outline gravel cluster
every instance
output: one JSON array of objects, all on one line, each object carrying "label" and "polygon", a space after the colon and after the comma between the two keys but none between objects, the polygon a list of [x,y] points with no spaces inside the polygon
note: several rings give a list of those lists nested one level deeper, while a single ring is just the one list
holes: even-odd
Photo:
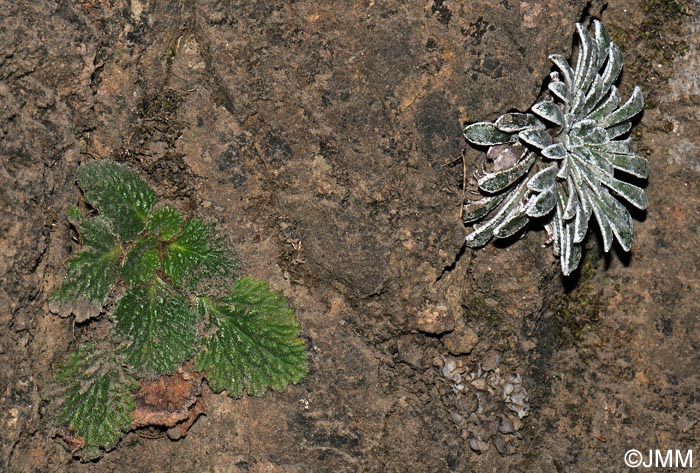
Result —
[{"label": "gravel cluster", "polygon": [[522,384],[522,376],[517,373],[507,373],[501,369],[499,352],[489,351],[482,359],[480,363],[469,363],[462,359],[442,356],[435,359],[434,363],[446,381],[442,394],[442,398],[452,420],[461,430],[463,436],[473,451],[480,453],[488,451],[492,446],[502,455],[515,454],[520,436],[519,432],[524,426],[524,419],[529,413],[529,396]]}]

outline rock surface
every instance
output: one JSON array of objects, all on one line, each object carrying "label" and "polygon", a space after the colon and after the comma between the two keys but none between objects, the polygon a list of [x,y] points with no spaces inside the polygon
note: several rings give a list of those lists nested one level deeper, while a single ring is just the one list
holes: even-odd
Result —
[{"label": "rock surface", "polygon": [[[5,369],[0,388],[3,434],[0,438],[0,470],[13,472],[272,471],[298,472],[597,471],[622,462],[628,448],[694,448],[700,426],[695,348],[698,344],[700,189],[697,69],[699,9],[690,2],[640,0],[582,1],[373,2],[107,1],[0,1],[0,207],[0,304],[0,361]],[[81,199],[74,183],[77,164],[101,157],[117,159],[138,170],[171,205],[215,221],[236,248],[246,273],[267,280],[291,300],[310,346],[310,375],[300,384],[265,397],[234,400],[202,390],[206,412],[180,441],[130,434],[98,463],[81,464],[53,440],[43,391],[53,367],[73,345],[100,327],[76,325],[48,314],[47,297],[60,283],[73,243],[64,210]],[[596,238],[591,238],[580,276],[563,283],[543,231],[535,231],[508,246],[461,251],[465,230],[458,219],[464,170],[470,178],[482,156],[460,137],[464,121],[489,120],[511,109],[526,110],[535,100],[550,69],[549,53],[570,54],[575,21],[600,16],[625,54],[626,72],[620,87],[624,97],[638,83],[650,104],[633,134],[636,150],[650,159],[649,211],[637,217],[632,257],[615,253],[599,260]],[[475,376],[462,389],[433,362],[451,357]]]}]

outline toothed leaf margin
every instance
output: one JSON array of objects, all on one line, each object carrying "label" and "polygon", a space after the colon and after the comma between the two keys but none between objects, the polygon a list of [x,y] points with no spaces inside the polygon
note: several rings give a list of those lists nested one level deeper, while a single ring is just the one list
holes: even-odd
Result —
[{"label": "toothed leaf margin", "polygon": [[290,383],[299,382],[307,373],[307,362],[304,342],[299,337],[300,328],[292,310],[288,307],[284,298],[275,291],[270,290],[266,282],[245,277],[237,281],[227,297],[206,302],[202,305],[215,331],[204,344],[204,350],[195,358],[195,369],[206,372],[207,382],[216,393],[226,390],[231,397],[237,398],[246,393],[256,396],[262,396],[269,387],[280,392]]}]

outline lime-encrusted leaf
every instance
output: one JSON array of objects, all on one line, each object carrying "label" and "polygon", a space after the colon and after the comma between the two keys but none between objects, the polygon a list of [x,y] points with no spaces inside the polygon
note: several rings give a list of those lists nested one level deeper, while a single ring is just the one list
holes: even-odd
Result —
[{"label": "lime-encrusted leaf", "polygon": [[464,205],[463,212],[463,222],[466,224],[481,219],[493,210],[502,202],[505,197],[505,194],[485,197],[479,200],[470,202]]},{"label": "lime-encrusted leaf", "polygon": [[228,297],[206,301],[203,305],[214,332],[206,341],[203,351],[195,358],[195,368],[206,373],[207,382],[216,393],[226,389],[231,397],[237,398],[246,393],[260,397],[269,387],[280,392],[290,383],[297,382],[305,376],[307,369],[307,362],[304,342],[299,337],[300,328],[292,310],[288,307],[284,298],[276,292],[270,290],[266,282],[248,278],[243,278],[235,282]]},{"label": "lime-encrusted leaf", "polygon": [[526,129],[537,128],[544,128],[544,124],[533,115],[528,113],[506,113],[498,118],[495,123],[496,128],[501,131],[505,132],[509,134],[516,133]]},{"label": "lime-encrusted leaf", "polygon": [[519,206],[521,201],[527,190],[526,185],[527,181],[522,181],[511,193],[507,194],[507,198],[503,204],[496,210],[494,215],[491,216],[483,223],[476,225],[473,230],[466,238],[466,245],[471,248],[476,248],[485,245],[494,235],[495,229],[505,221],[513,214]]},{"label": "lime-encrusted leaf", "polygon": [[57,382],[63,384],[64,390],[62,396],[64,401],[57,414],[57,421],[64,425],[77,437],[83,438],[84,444],[79,456],[86,460],[98,459],[102,451],[114,448],[125,431],[129,429],[131,422],[131,413],[135,407],[134,399],[132,393],[138,385],[116,361],[111,354],[102,352],[96,348],[94,344],[85,344],[78,347],[59,367],[56,372]]},{"label": "lime-encrusted leaf", "polygon": [[100,216],[86,220],[71,211],[71,217],[78,230],[84,245],[82,249],[67,263],[67,273],[62,286],[51,295],[51,300],[63,303],[68,303],[66,307],[70,312],[72,303],[89,306],[81,309],[86,314],[78,317],[83,320],[98,314],[115,282],[121,251],[106,220]]},{"label": "lime-encrusted leaf", "polygon": [[555,103],[546,101],[541,101],[532,106],[532,111],[541,117],[557,125],[562,125],[564,122],[564,118],[563,114],[561,110]]},{"label": "lime-encrusted leaf", "polygon": [[148,239],[144,240],[138,240],[127,254],[121,268],[121,275],[124,280],[133,285],[152,280],[154,278],[156,271],[160,269],[161,265],[160,257],[158,249],[158,242],[154,239]]},{"label": "lime-encrusted leaf", "polygon": [[136,172],[122,165],[110,160],[96,160],[83,165],[78,172],[78,183],[83,190],[87,201],[97,209],[99,213],[112,222],[116,234],[125,242],[133,240],[144,228],[148,212],[155,203],[156,199],[155,193],[139,176]]},{"label": "lime-encrusted leaf", "polygon": [[463,131],[465,138],[476,145],[487,146],[502,144],[513,141],[511,133],[507,133],[500,130],[493,124],[485,122],[479,122],[467,126]]},{"label": "lime-encrusted leaf", "polygon": [[182,227],[183,215],[178,211],[170,207],[163,207],[152,212],[147,223],[147,229],[161,241],[167,241],[178,235]]},{"label": "lime-encrusted leaf", "polygon": [[199,281],[216,276],[226,277],[232,274],[235,266],[227,251],[216,237],[215,226],[205,223],[202,219],[196,218],[188,221],[177,239],[166,246],[164,253],[164,272],[178,286],[188,286],[193,289]]},{"label": "lime-encrusted leaf", "polygon": [[113,316],[117,333],[123,336],[130,342],[123,350],[126,361],[142,374],[164,374],[174,371],[178,365],[192,356],[196,348],[196,316],[189,303],[182,295],[174,291],[157,277],[151,284],[130,288],[120,300]]},{"label": "lime-encrusted leaf", "polygon": [[535,162],[535,155],[529,152],[525,157],[511,167],[503,170],[487,174],[479,178],[478,183],[479,188],[488,193],[497,193],[509,187],[519,180],[522,176],[526,174]]}]

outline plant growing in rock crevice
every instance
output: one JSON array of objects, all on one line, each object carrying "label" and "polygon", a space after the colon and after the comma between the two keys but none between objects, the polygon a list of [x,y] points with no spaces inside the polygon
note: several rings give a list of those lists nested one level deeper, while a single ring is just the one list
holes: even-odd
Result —
[{"label": "plant growing in rock crevice", "polygon": [[236,265],[212,225],[198,218],[186,219],[182,213],[169,206],[156,207],[156,193],[133,171],[111,160],[92,161],[79,169],[78,182],[88,204],[97,211],[97,215],[85,217],[76,207],[68,211],[69,220],[77,231],[82,248],[68,263],[65,281],[50,297],[51,310],[64,315],[75,314],[77,322],[85,322],[103,313],[109,314],[110,329],[106,337],[79,345],[56,369],[56,422],[68,430],[62,435],[83,459],[93,459],[115,446],[124,433],[133,427],[143,425],[133,414],[137,407],[134,393],[152,379],[184,371],[200,373],[215,392],[227,391],[234,399],[246,393],[258,396],[270,388],[280,391],[305,377],[307,366],[305,344],[299,337],[299,325],[283,297],[268,288],[267,283],[246,277],[235,280]]},{"label": "plant growing in rock crevice", "polygon": [[467,247],[481,247],[494,237],[500,239],[511,237],[526,227],[531,219],[541,220],[551,234],[555,254],[559,256],[563,275],[570,275],[578,266],[581,256],[581,245],[587,233],[590,217],[594,215],[602,236],[604,251],[608,252],[615,238],[623,250],[629,251],[632,243],[632,217],[620,198],[638,209],[646,209],[647,199],[642,189],[624,180],[625,176],[646,179],[648,174],[648,160],[633,153],[631,139],[625,137],[631,128],[631,119],[642,111],[645,102],[638,86],[623,105],[615,84],[623,66],[622,54],[599,21],[594,21],[593,35],[580,24],[576,24],[579,40],[577,63],[573,69],[562,55],[549,56],[560,72],[553,72],[548,86],[549,96],[533,105],[529,113],[506,113],[493,123],[481,122],[470,124],[464,130],[464,137],[474,145],[488,147],[487,160],[491,168],[480,175],[477,182],[483,198],[464,205],[463,219],[466,224],[481,221],[466,238]]}]

